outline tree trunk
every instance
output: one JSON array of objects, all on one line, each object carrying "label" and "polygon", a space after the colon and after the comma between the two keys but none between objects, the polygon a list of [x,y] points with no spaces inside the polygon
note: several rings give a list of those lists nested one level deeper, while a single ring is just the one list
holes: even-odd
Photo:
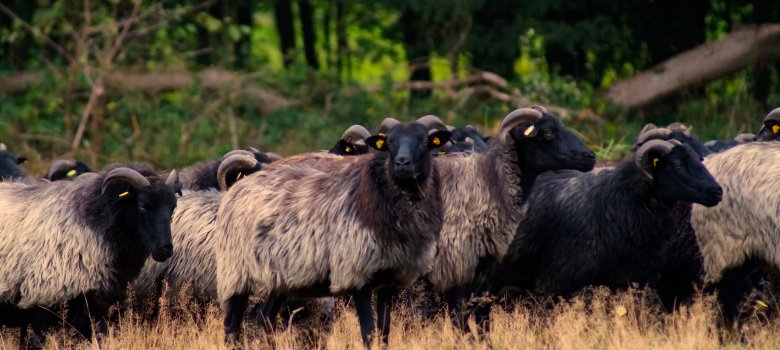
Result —
[{"label": "tree trunk", "polygon": [[337,46],[337,50],[336,63],[338,76],[343,79],[343,75],[346,69],[348,57],[348,45],[346,27],[346,12],[345,8],[346,6],[345,1],[336,1],[336,24]]},{"label": "tree trunk", "polygon": [[633,109],[650,105],[680,90],[706,83],[762,60],[772,60],[780,58],[780,24],[768,24],[759,26],[746,26],[733,32],[720,40],[709,42],[677,55],[638,75],[615,83],[606,94],[606,98],[619,105]]},{"label": "tree trunk", "polygon": [[[431,81],[432,78],[429,61],[429,57],[430,51],[424,39],[424,29],[422,25],[420,15],[411,9],[404,9],[400,20],[403,33],[403,41],[410,72],[410,81]],[[431,90],[411,90],[411,98],[426,98],[431,96]]]},{"label": "tree trunk", "polygon": [[[235,61],[238,68],[244,69],[248,68],[249,63],[249,59],[251,56],[251,35],[242,33],[239,41],[235,44],[234,51]],[[236,20],[239,25],[251,28],[253,24],[254,1],[248,0],[237,0],[234,11],[236,16]]]},{"label": "tree trunk", "polygon": [[295,50],[295,34],[293,22],[293,16],[291,2],[290,0],[274,0],[274,13],[276,25],[280,40],[280,50],[283,56],[284,63],[285,67],[289,67],[294,62]]},{"label": "tree trunk", "polygon": [[299,16],[301,23],[303,38],[303,42],[306,61],[309,66],[315,69],[319,68],[318,58],[316,51],[316,39],[313,20],[313,8],[309,0],[298,0]]}]

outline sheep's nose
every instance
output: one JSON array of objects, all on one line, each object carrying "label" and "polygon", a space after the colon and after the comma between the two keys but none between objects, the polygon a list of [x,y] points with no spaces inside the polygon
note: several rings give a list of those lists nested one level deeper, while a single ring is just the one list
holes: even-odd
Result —
[{"label": "sheep's nose", "polygon": [[410,162],[409,158],[402,156],[395,158],[395,165],[400,166],[406,166],[410,164]]},{"label": "sheep's nose", "polygon": [[581,154],[583,158],[590,159],[596,159],[596,154],[592,151],[585,151]]}]

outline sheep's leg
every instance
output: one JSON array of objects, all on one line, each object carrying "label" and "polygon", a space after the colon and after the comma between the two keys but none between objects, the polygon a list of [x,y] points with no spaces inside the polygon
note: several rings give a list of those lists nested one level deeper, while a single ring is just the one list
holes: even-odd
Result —
[{"label": "sheep's leg", "polygon": [[45,333],[48,329],[50,325],[48,311],[35,306],[30,312],[30,323],[32,330],[32,335],[26,343],[20,343],[20,348],[27,349],[42,349],[45,342]]},{"label": "sheep's leg", "polygon": [[461,287],[455,287],[445,292],[445,298],[452,323],[455,328],[465,333],[466,329],[467,316],[464,309],[465,295],[465,288]]},{"label": "sheep's leg", "polygon": [[740,319],[740,307],[742,303],[746,298],[755,288],[749,277],[749,267],[745,266],[741,266],[736,268],[725,271],[721,280],[718,284],[718,300],[722,308],[724,318],[727,327],[735,327]]},{"label": "sheep's leg", "polygon": [[266,330],[269,333],[273,331],[276,319],[279,312],[281,308],[284,304],[286,300],[286,297],[274,295],[270,295],[267,299],[263,304],[262,310],[260,315],[258,315],[259,320]]},{"label": "sheep's leg", "polygon": [[243,294],[233,295],[228,299],[225,314],[224,324],[225,336],[225,341],[228,343],[233,343],[237,342],[241,334],[241,325],[243,317],[248,305],[249,297],[248,292]]},{"label": "sheep's leg", "polygon": [[376,306],[377,320],[377,324],[380,333],[382,344],[387,345],[390,331],[391,321],[391,314],[393,302],[393,298],[397,290],[394,288],[382,288],[377,291],[377,302]]},{"label": "sheep's leg", "polygon": [[368,286],[364,286],[353,294],[354,302],[360,325],[361,334],[364,345],[366,348],[370,348],[371,342],[371,338],[375,332],[375,322],[371,303],[372,289]]}]

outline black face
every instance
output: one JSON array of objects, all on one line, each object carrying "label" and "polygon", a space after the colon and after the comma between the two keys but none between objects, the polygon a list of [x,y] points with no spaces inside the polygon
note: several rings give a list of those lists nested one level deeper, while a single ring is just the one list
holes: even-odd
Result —
[{"label": "black face", "polygon": [[780,139],[780,121],[770,119],[765,121],[764,120],[764,125],[761,129],[756,137],[756,141],[774,141]]},{"label": "black face", "polygon": [[19,165],[26,161],[26,158],[20,157],[18,158],[6,151],[0,151],[0,182],[6,179],[21,178],[25,177],[26,173],[21,169]]},{"label": "black face", "polygon": [[171,232],[171,220],[176,204],[176,199],[173,188],[162,183],[156,183],[140,188],[134,188],[120,181],[115,181],[104,194],[119,198],[121,209],[121,216],[124,225],[135,227],[139,235],[140,241],[149,252],[155,261],[162,262],[166,260],[172,255],[173,251]]},{"label": "black face", "polygon": [[520,125],[510,130],[510,136],[514,139],[519,163],[524,171],[540,173],[545,171],[571,169],[583,171],[591,171],[595,165],[596,159],[595,153],[588,148],[574,133],[562,125],[558,119],[547,113],[534,125]]},{"label": "black face", "polygon": [[480,134],[474,129],[466,127],[468,128],[456,128],[452,131],[452,135],[449,143],[441,149],[446,153],[469,152],[483,152],[486,147],[486,143]]},{"label": "black face", "polygon": [[337,142],[329,151],[329,153],[334,154],[347,156],[350,155],[358,155],[368,153],[369,149],[367,145],[362,145],[349,142],[342,139]]},{"label": "black face", "polygon": [[250,168],[237,169],[233,169],[227,172],[225,179],[227,187],[229,188],[233,186],[236,182],[242,179],[246,176],[261,170],[262,167],[262,163],[257,163],[254,167]]},{"label": "black face", "polygon": [[429,135],[426,127],[416,122],[400,124],[391,128],[385,136],[377,135],[366,138],[366,143],[375,149],[389,153],[388,166],[390,174],[397,183],[424,182],[429,175],[431,168],[431,150],[443,145],[448,141],[451,135],[449,131],[437,131]]},{"label": "black face", "polygon": [[72,178],[74,178],[84,173],[93,172],[93,170],[87,165],[81,161],[77,160],[75,165],[71,167],[60,169],[52,173],[49,179],[50,181],[54,181]]},{"label": "black face", "polygon": [[722,189],[701,161],[701,157],[688,145],[675,146],[667,155],[655,155],[651,153],[647,158],[648,164],[645,165],[653,177],[653,187],[658,199],[668,203],[679,201],[697,203],[709,207],[717,205],[722,200]]}]

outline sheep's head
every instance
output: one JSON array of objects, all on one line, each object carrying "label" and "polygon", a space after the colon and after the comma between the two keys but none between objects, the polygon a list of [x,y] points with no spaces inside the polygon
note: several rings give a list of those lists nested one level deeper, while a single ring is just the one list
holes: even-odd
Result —
[{"label": "sheep's head", "polygon": [[447,142],[451,135],[449,131],[443,130],[436,131],[429,134],[428,129],[422,124],[414,122],[412,123],[400,123],[390,128],[386,134],[380,134],[369,137],[366,142],[371,148],[389,153],[388,161],[388,170],[394,181],[398,184],[403,186],[408,185],[416,187],[416,185],[427,180],[431,170],[431,150],[439,147]]},{"label": "sheep's head", "polygon": [[251,152],[243,150],[235,150],[224,155],[217,170],[217,180],[220,191],[227,191],[236,182],[248,175],[258,171],[261,169],[261,164]]},{"label": "sheep's head", "polygon": [[85,173],[94,172],[86,163],[78,160],[60,159],[53,163],[46,178],[51,181],[55,181],[75,178],[80,175]]},{"label": "sheep's head", "polygon": [[689,145],[683,144],[676,140],[669,141],[659,140],[651,140],[644,143],[636,152],[635,161],[642,170],[652,185],[655,196],[661,201],[667,203],[678,201],[697,203],[709,207],[717,205],[722,200],[722,188],[708,171],[702,162],[702,157],[693,150]]},{"label": "sheep's head", "polygon": [[174,193],[180,191],[177,172],[173,169],[164,183],[153,174],[145,176],[135,170],[125,167],[119,167],[111,170],[106,174],[102,184],[102,195],[114,199],[113,202],[118,204],[119,214],[123,225],[134,227],[137,231],[141,242],[155,261],[162,262],[168,259],[173,253],[173,248],[171,234],[171,220],[176,204],[176,198]]},{"label": "sheep's head", "polygon": [[5,179],[22,178],[26,176],[26,173],[21,169],[20,165],[26,161],[26,158],[22,157],[17,157],[10,153],[7,149],[6,145],[0,142],[0,181],[3,181]]},{"label": "sheep's head", "polygon": [[365,139],[371,136],[369,131],[364,127],[360,125],[353,125],[344,132],[339,140],[329,151],[328,153],[342,155],[358,155],[368,153],[369,149],[365,143]]},{"label": "sheep's head", "polygon": [[688,145],[701,156],[706,156],[712,153],[710,149],[702,143],[696,135],[692,133],[688,127],[683,124],[678,122],[674,122],[665,127],[658,128],[653,123],[646,124],[639,134],[635,146],[635,150],[644,143],[650,140],[675,140]]},{"label": "sheep's head", "polygon": [[507,115],[502,122],[497,138],[501,140],[511,138],[514,142],[519,164],[523,171],[539,173],[552,170],[573,169],[584,171],[591,171],[595,165],[596,156],[572,131],[567,128],[554,116],[541,106],[530,107],[516,110]]},{"label": "sheep's head", "polygon": [[774,141],[780,139],[780,108],[777,108],[768,113],[763,122],[763,126],[756,137],[756,141]]}]

